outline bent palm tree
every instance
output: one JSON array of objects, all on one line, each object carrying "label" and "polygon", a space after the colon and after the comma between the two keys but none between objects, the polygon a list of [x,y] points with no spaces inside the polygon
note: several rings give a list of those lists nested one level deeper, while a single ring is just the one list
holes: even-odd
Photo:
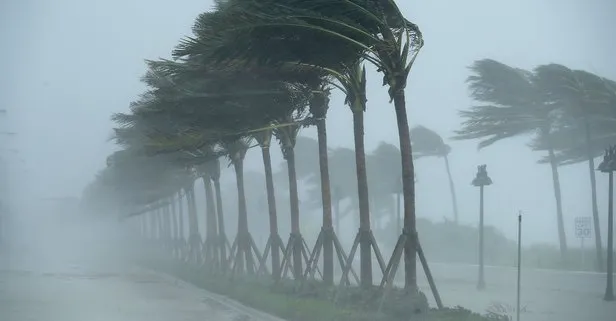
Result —
[{"label": "bent palm tree", "polygon": [[440,157],[444,159],[446,171],[448,176],[449,186],[452,202],[454,218],[454,222],[458,223],[459,215],[456,195],[454,183],[451,172],[448,156],[451,151],[451,147],[445,143],[441,136],[435,132],[423,126],[417,126],[411,129],[411,139],[413,146],[415,158],[435,156],[436,157]]},{"label": "bent palm tree", "polygon": [[[545,141],[549,142],[554,131],[560,124],[560,118],[559,105],[549,101],[544,93],[534,83],[533,75],[527,71],[511,67],[496,61],[488,59],[483,59],[475,62],[471,67],[473,73],[468,79],[471,96],[482,105],[475,106],[467,111],[460,111],[460,116],[464,119],[461,129],[456,131],[455,139],[483,139],[478,143],[478,148],[484,148],[500,140],[521,135],[536,135]],[[557,229],[558,230],[561,258],[566,259],[567,246],[562,209],[562,201],[558,171],[558,162],[553,158],[554,150],[553,146],[549,144],[554,192],[556,207]]]},{"label": "bent palm tree", "polygon": [[537,85],[548,94],[550,98],[563,106],[563,112],[567,117],[567,125],[556,134],[558,140],[555,144],[560,153],[555,157],[567,164],[576,163],[587,160],[589,173],[591,189],[592,214],[594,223],[597,266],[600,270],[604,266],[597,200],[595,169],[594,159],[602,155],[605,148],[613,143],[616,133],[613,124],[614,106],[616,106],[616,83],[612,81],[584,71],[570,69],[561,65],[552,64],[536,67],[535,72]]},{"label": "bent palm tree", "polygon": [[284,247],[279,235],[274,185],[273,182],[273,176],[270,149],[273,132],[272,128],[255,133],[253,136],[261,148],[264,167],[269,217],[270,234],[264,254],[264,258],[268,255],[268,251],[271,251],[271,257],[272,275],[275,280],[279,280],[281,276],[280,259],[280,254]]},{"label": "bent palm tree", "polygon": [[[200,39],[187,39],[174,53],[180,57],[197,52],[204,58],[219,61],[232,61],[239,58],[261,63],[298,62],[314,66],[331,66],[333,52],[339,57],[348,57],[360,53],[363,59],[375,65],[384,75],[384,84],[388,84],[390,97],[394,103],[397,119],[403,171],[403,184],[405,223],[404,235],[405,271],[406,278],[405,287],[416,290],[416,254],[417,248],[414,203],[414,172],[404,92],[407,78],[416,56],[423,43],[419,28],[405,19],[393,1],[369,1],[365,2],[330,0],[311,1],[289,0],[281,1],[268,0],[259,2],[231,1],[220,4],[217,12],[208,14],[209,23],[197,25]],[[305,40],[318,40],[319,48],[332,48],[337,50],[321,50],[315,53],[313,43]]]}]

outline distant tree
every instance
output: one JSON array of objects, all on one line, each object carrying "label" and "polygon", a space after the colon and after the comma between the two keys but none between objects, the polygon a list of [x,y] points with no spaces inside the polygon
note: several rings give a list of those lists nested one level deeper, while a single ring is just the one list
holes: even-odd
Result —
[{"label": "distant tree", "polygon": [[454,183],[451,172],[448,156],[451,151],[451,147],[445,143],[442,137],[432,130],[422,126],[416,126],[411,129],[411,133],[414,155],[415,158],[428,157],[434,156],[435,157],[440,157],[444,159],[446,171],[448,176],[449,186],[452,202],[454,219],[457,224],[459,220],[459,215],[456,195]]},{"label": "distant tree", "polygon": [[463,119],[462,128],[456,131],[455,139],[483,139],[478,143],[478,148],[485,148],[500,140],[516,136],[529,135],[546,142],[552,173],[560,249],[562,260],[566,260],[567,245],[562,208],[562,200],[558,167],[559,163],[555,155],[555,149],[551,142],[554,131],[561,125],[560,106],[548,100],[545,94],[535,85],[533,74],[525,70],[514,68],[490,59],[483,59],[475,62],[470,68],[473,73],[467,80],[471,93],[471,97],[481,105],[474,106],[469,110],[460,111],[460,115]]},{"label": "distant tree", "polygon": [[298,136],[297,138],[295,150],[297,178],[301,180],[309,178],[310,176],[319,174],[319,152],[318,141],[312,138],[304,136]]},{"label": "distant tree", "polygon": [[371,190],[372,208],[372,213],[375,219],[379,219],[386,215],[390,215],[390,221],[396,221],[398,218],[394,215],[399,214],[393,208],[392,195],[399,195],[401,192],[401,169],[398,165],[400,157],[400,152],[397,146],[384,142],[380,142],[376,149],[367,155],[368,177]]},{"label": "distant tree", "polygon": [[[596,168],[594,159],[602,155],[605,149],[616,141],[616,82],[585,71],[573,70],[558,64],[541,65],[535,69],[535,82],[548,96],[551,101],[558,103],[561,107],[565,126],[561,126],[553,133],[551,144],[557,151],[555,156],[558,162],[564,165],[586,161],[588,165],[591,189],[592,212],[594,223],[597,265],[600,269],[604,266],[599,215],[598,211],[595,172]],[[546,150],[548,141],[538,140],[531,145],[536,150]],[[546,163],[549,159],[544,159],[539,162]]]}]

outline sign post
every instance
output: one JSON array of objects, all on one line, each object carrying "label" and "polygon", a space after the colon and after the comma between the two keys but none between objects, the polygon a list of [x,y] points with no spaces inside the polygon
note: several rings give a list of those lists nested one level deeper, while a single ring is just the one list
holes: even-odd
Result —
[{"label": "sign post", "polygon": [[575,217],[575,236],[580,239],[581,249],[582,267],[586,266],[585,265],[585,256],[584,239],[591,238],[592,234],[592,217]]}]

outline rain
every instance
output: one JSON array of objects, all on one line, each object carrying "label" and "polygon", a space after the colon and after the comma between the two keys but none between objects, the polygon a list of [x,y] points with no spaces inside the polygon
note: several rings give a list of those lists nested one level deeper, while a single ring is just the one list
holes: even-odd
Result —
[{"label": "rain", "polygon": [[616,169],[616,44],[610,31],[615,29],[616,2],[608,0],[491,1],[327,0],[106,1],[7,1],[0,4],[0,38],[3,44],[0,84],[0,320],[123,320],[396,321],[400,320],[531,321],[614,320],[613,173]]}]

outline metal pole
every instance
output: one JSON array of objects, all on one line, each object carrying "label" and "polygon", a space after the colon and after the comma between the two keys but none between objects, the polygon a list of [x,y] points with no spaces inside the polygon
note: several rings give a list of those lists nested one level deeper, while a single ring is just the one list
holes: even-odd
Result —
[{"label": "metal pole", "polygon": [[521,300],[521,240],[522,214],[520,210],[518,217],[518,248],[517,259],[518,265],[517,270],[517,295],[516,316],[516,321],[520,321]]},{"label": "metal pole", "polygon": [[613,173],[611,170],[609,174],[608,215],[608,233],[607,256],[607,282],[605,295],[604,300],[607,301],[614,301],[613,280],[613,270],[614,260],[613,256],[614,252],[613,247],[613,226],[614,222],[613,217]]},{"label": "metal pole", "polygon": [[484,269],[484,187],[482,184],[480,187],[480,204],[479,235],[479,253],[478,257],[479,261],[479,271],[477,289],[481,290],[485,288]]}]

